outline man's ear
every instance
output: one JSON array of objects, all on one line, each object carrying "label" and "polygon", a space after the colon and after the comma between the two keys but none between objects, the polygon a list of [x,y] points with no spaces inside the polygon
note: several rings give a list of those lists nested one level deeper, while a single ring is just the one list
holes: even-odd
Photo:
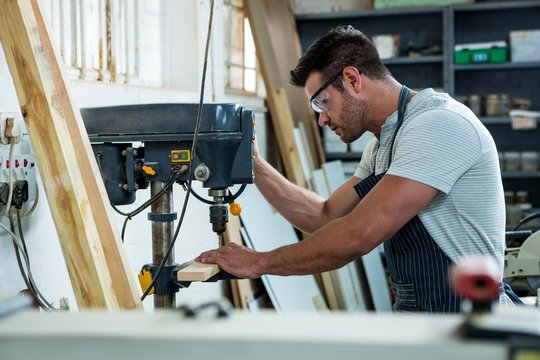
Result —
[{"label": "man's ear", "polygon": [[344,73],[343,78],[345,87],[350,89],[356,92],[359,92],[361,88],[361,74],[356,68],[352,66],[349,66],[344,69]]}]

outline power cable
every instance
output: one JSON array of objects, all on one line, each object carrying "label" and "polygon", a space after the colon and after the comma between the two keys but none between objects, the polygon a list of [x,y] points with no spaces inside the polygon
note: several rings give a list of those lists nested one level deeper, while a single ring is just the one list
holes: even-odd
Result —
[{"label": "power cable", "polygon": [[[25,252],[25,256],[27,260],[27,269],[29,273],[28,279],[30,283],[31,287],[28,288],[33,294],[36,299],[42,308],[49,310],[56,310],[46,299],[42,293],[39,290],[33,279],[33,276],[30,276],[30,261],[22,226],[22,220],[19,209],[16,209],[17,224],[18,228],[19,236]],[[10,222],[14,229],[13,220],[10,216]]]},{"label": "power cable", "polygon": [[[193,160],[190,161],[190,173],[187,182],[187,189],[179,221],[173,237],[159,266],[151,282],[141,297],[141,301],[143,301],[154,286],[171,254],[178,236],[180,229],[182,225],[189,200],[191,192],[193,170]],[[202,114],[204,95],[205,83],[207,68],[210,41],[214,9],[214,0],[211,0],[208,27],[205,50],[203,69],[201,83],[201,89],[196,122],[191,153],[192,154],[196,154],[196,150]]]},{"label": "power cable", "polygon": [[536,212],[527,216],[521,220],[520,221],[512,230],[513,231],[514,231],[518,230],[521,226],[530,221],[535,219],[540,218],[540,212]]},{"label": "power cable", "polygon": [[[21,261],[21,272],[23,279],[27,284],[28,288],[41,306],[47,310],[56,310],[45,298],[38,288],[34,280],[31,270],[29,261],[28,254],[25,250],[26,246],[20,238],[4,224],[0,222],[0,227],[4,229],[12,238],[14,244],[20,255],[22,255],[22,259],[24,262]],[[18,213],[19,225],[19,229],[22,229],[22,227],[19,214]],[[12,218],[10,216],[10,223],[13,224]],[[26,271],[25,271],[24,267],[26,267]]]},{"label": "power cable", "polygon": [[[175,169],[171,174],[167,182],[164,187],[157,193],[152,197],[140,206],[129,212],[124,212],[120,210],[114,205],[110,199],[109,200],[110,204],[114,211],[121,215],[126,217],[123,223],[121,234],[122,243],[124,242],[124,238],[127,222],[151,205],[161,197],[177,180],[179,175],[183,174],[188,168],[186,165]],[[101,162],[103,154],[101,152],[97,152],[95,156],[98,166],[98,168],[103,179],[105,179],[104,174],[102,170],[102,166]]]},{"label": "power cable", "polygon": [[9,153],[8,168],[9,166],[8,175],[8,196],[6,202],[6,209],[4,214],[7,218],[9,216],[9,212],[11,204],[11,202],[13,194],[13,167],[14,169],[13,156],[14,144],[12,141],[10,144]]}]

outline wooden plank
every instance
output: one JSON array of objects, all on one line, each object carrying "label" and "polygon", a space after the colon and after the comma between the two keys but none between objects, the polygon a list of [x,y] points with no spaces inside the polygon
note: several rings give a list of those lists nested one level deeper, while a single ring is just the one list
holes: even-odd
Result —
[{"label": "wooden plank", "polygon": [[219,266],[215,264],[205,264],[197,262],[193,262],[177,272],[177,281],[205,281],[217,274],[220,270]]},{"label": "wooden plank", "polygon": [[[264,288],[260,279],[233,279],[231,282],[231,286],[233,298],[233,302],[236,308],[251,310],[258,307],[257,302],[258,298],[263,297],[265,294]],[[242,238],[240,229],[241,229],[240,217],[236,216],[230,216],[226,231],[224,234],[224,244],[233,243],[240,245],[244,245],[245,243]],[[240,197],[240,202],[243,200]]]},{"label": "wooden plank", "polygon": [[[243,207],[241,218],[246,230],[243,236],[248,246],[257,251],[269,251],[281,246],[293,244],[298,242],[298,238],[293,227],[280,215],[273,210],[260,193],[254,186],[248,186],[242,195]],[[295,276],[285,276],[263,275],[262,280],[276,310],[281,313],[308,312],[318,312],[321,302],[322,295],[313,275]]]},{"label": "wooden plank", "polygon": [[[366,305],[360,285],[356,264],[351,263],[339,269],[321,274],[323,286],[328,303],[331,310],[361,311],[366,309]],[[331,194],[327,183],[328,177],[323,169],[318,169],[313,172],[313,183],[315,191],[326,199]]]},{"label": "wooden plank", "polygon": [[[351,266],[350,275],[351,283],[355,289],[355,293],[359,294],[363,293],[362,289],[368,289],[373,302],[374,310],[379,311],[392,311],[391,304],[390,293],[382,262],[380,246],[358,260],[362,262],[367,280],[367,284],[361,284],[361,280],[356,263],[352,263],[347,266]],[[334,191],[346,181],[341,161],[338,160],[326,163],[323,166],[330,192]],[[365,304],[368,297],[364,297],[361,301]],[[353,299],[351,296],[349,299]]]},{"label": "wooden plank", "polygon": [[[285,89],[289,101],[292,105],[291,110],[296,126],[304,124],[308,133],[308,146],[315,161],[314,168],[320,167],[325,161],[325,157],[321,142],[319,130],[315,115],[309,104],[308,99],[303,88],[294,86],[289,83],[289,73],[295,66],[302,53],[294,14],[291,8],[289,0],[277,0],[269,1],[247,0],[248,16],[257,17],[261,25],[265,25],[270,37],[271,42],[267,43],[271,48],[277,62],[277,76],[272,78],[280,81],[281,86]],[[254,30],[256,36],[256,31],[261,30],[261,26]],[[262,61],[266,61],[268,53]]]},{"label": "wooden plank", "polygon": [[[324,272],[320,274],[321,282],[321,286],[327,301],[330,310],[340,310],[337,291],[335,282],[332,277],[332,272]],[[323,197],[328,199],[329,193],[328,188],[324,174],[323,169],[318,169],[313,171],[312,177],[311,179],[313,191],[314,191]]]},{"label": "wooden plank", "polygon": [[300,128],[294,128],[293,133],[297,149],[298,149],[299,157],[307,187],[311,190],[311,180],[313,169],[311,168],[306,150],[305,144]]},{"label": "wooden plank", "polygon": [[79,111],[73,107],[61,66],[62,60],[54,48],[46,28],[37,0],[0,0],[0,38],[15,85],[19,102],[34,151],[79,308],[132,309],[141,306],[133,274],[129,268],[112,215],[105,191]]},{"label": "wooden plank", "polygon": [[314,171],[313,170],[312,178],[312,182],[313,190],[321,196],[326,199],[328,198],[330,194],[328,188],[328,187],[323,169],[318,169]]},{"label": "wooden plank", "polygon": [[273,103],[274,113],[272,116],[274,128],[276,133],[276,141],[279,147],[287,178],[298,185],[306,187],[306,179],[303,172],[300,156],[294,137],[293,132],[294,126],[290,109],[286,95],[282,88],[277,88],[269,97],[269,102]]},{"label": "wooden plank", "polygon": [[[303,141],[305,151],[306,155],[306,159],[309,165],[311,172],[318,168],[318,164],[316,164],[312,153],[309,148],[309,141],[308,130],[306,129],[306,125],[301,122],[297,124],[300,131],[301,137]],[[317,131],[318,133],[318,128]]]},{"label": "wooden plank", "polygon": [[[240,221],[238,216],[230,216],[226,228],[226,230],[223,234],[223,245],[226,245],[230,243],[235,243],[242,246],[242,241],[240,233]],[[241,299],[239,286],[237,280],[231,280],[231,293],[234,307],[239,309],[243,308],[243,305]]]},{"label": "wooden plank", "polygon": [[[278,114],[273,97],[277,89],[282,89],[292,105],[289,109],[293,123],[293,127],[301,123],[305,125],[310,153],[314,160],[314,168],[318,168],[324,161],[324,155],[317,123],[313,112],[309,106],[307,97],[303,89],[289,84],[289,71],[294,68],[301,53],[300,43],[296,28],[294,16],[290,8],[288,0],[263,1],[257,0],[246,0],[245,5],[252,29],[257,50],[257,54],[268,94],[267,98],[271,115],[274,123],[282,120]],[[277,132],[278,137],[284,134]]]}]

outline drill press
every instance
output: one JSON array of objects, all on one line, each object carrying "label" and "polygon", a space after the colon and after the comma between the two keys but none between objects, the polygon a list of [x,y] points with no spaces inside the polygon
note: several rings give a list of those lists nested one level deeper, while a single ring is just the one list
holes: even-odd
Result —
[{"label": "drill press", "polygon": [[[206,201],[196,195],[196,197],[210,204],[210,220],[213,230],[221,240],[228,218],[227,206],[236,196],[229,195],[229,187],[238,184],[246,185],[253,182],[253,163],[254,113],[236,104],[204,104],[201,116],[195,154],[191,154],[196,127],[198,104],[148,104],[80,109],[101,173],[111,204],[126,205],[134,202],[136,190],[150,187],[151,198],[157,198],[152,204],[148,218],[152,223],[152,241],[153,263],[145,266],[154,272],[163,259],[166,251],[171,243],[174,228],[173,224],[177,217],[173,209],[172,183],[178,183],[184,186],[190,180],[200,180],[214,201]],[[159,307],[172,307],[175,303],[175,294],[178,290],[174,274],[178,265],[174,263],[173,250],[154,286],[154,306]],[[141,146],[135,148],[134,143],[141,142]]]}]

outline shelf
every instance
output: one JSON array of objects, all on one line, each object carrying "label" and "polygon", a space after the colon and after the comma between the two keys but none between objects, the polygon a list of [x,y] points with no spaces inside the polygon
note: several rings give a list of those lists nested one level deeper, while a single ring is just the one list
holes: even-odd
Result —
[{"label": "shelf", "polygon": [[484,117],[479,117],[480,121],[485,125],[507,125],[511,124],[511,118],[508,116],[494,117],[490,117],[482,116]]},{"label": "shelf", "polygon": [[492,10],[497,11],[511,10],[516,9],[529,8],[535,5],[531,0],[525,1],[518,1],[514,0],[511,2],[503,2],[481,3],[465,5],[455,5],[453,9],[457,12],[468,12],[466,11],[475,12],[483,12]]},{"label": "shelf", "polygon": [[[521,0],[503,1],[424,8],[403,8],[320,14],[310,14],[295,16],[302,49],[306,49],[319,37],[323,35],[332,27],[349,24],[361,31],[369,38],[382,34],[399,35],[401,49],[408,47],[421,48],[439,44],[442,49],[443,55],[419,57],[415,58],[404,56],[382,60],[397,81],[413,89],[438,88],[452,96],[470,94],[485,96],[492,94],[505,94],[511,99],[530,99],[532,109],[540,109],[540,65],[540,61],[518,63],[508,62],[500,64],[483,63],[473,64],[454,64],[454,46],[458,44],[487,42],[497,40],[508,40],[510,31],[539,29],[540,0],[525,1]],[[483,116],[479,119],[488,129],[499,151],[540,151],[540,127],[524,131],[513,130],[511,118],[507,115],[492,117]],[[501,176],[506,190],[518,191],[523,190],[528,191],[531,203],[540,205],[540,171],[534,172],[503,172]],[[359,161],[362,154],[352,153],[326,153],[327,160]]]},{"label": "shelf", "polygon": [[443,8],[439,7],[420,7],[412,8],[389,9],[380,9],[382,10],[373,9],[357,11],[339,12],[325,13],[303,14],[295,16],[296,20],[330,20],[335,19],[358,18],[394,17],[407,17],[413,15],[439,14],[443,12]]},{"label": "shelf", "polygon": [[386,65],[413,65],[418,64],[439,63],[443,63],[443,58],[442,54],[437,56],[431,56],[409,57],[400,57],[396,58],[384,59],[383,62]]},{"label": "shelf", "polygon": [[533,69],[537,68],[540,69],[540,62],[526,62],[522,63],[513,63],[491,64],[476,64],[458,65],[454,65],[454,69],[457,71],[464,71],[487,70],[508,70],[529,69]]},{"label": "shelf", "polygon": [[362,155],[362,153],[354,153],[350,152],[348,153],[326,153],[326,160],[330,161],[333,160],[360,160]]},{"label": "shelf", "polygon": [[503,178],[516,178],[514,179],[523,178],[532,179],[536,178],[540,178],[540,172],[504,172],[501,174]]}]

